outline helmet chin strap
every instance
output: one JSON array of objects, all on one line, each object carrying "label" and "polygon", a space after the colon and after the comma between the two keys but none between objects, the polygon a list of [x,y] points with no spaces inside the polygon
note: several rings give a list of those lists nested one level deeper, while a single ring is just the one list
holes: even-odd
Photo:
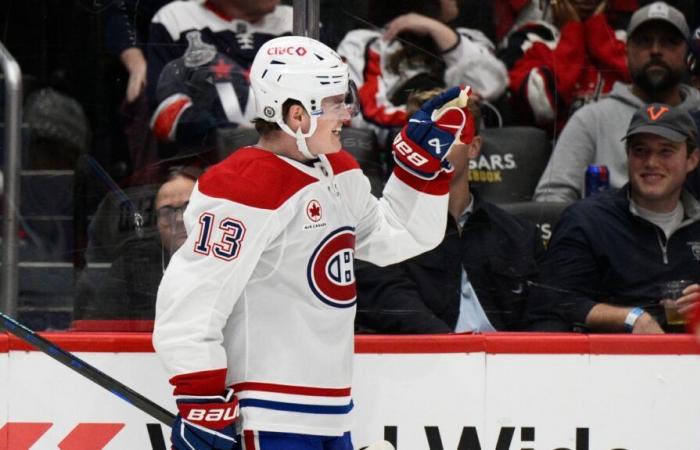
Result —
[{"label": "helmet chin strap", "polygon": [[306,133],[302,133],[300,126],[295,133],[287,124],[283,122],[278,124],[283,131],[289,135],[295,138],[298,150],[307,159],[313,159],[317,157],[309,150],[306,139],[312,135],[313,135],[317,127],[317,121],[316,117],[312,116],[310,118],[310,130]]},{"label": "helmet chin strap", "polygon": [[310,159],[314,159],[316,156],[312,154],[308,148],[306,141],[306,135],[302,134],[300,127],[296,132],[295,136],[298,149],[305,158]]}]

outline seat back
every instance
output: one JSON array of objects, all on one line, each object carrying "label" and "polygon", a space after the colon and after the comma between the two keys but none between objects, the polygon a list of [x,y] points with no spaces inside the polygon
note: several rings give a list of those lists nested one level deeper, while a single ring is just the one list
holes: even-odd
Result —
[{"label": "seat back", "polygon": [[[141,232],[150,232],[156,228],[155,199],[159,186],[155,184],[146,185],[129,187],[123,190],[123,196],[119,193],[109,192],[100,203],[90,223],[88,230],[88,243],[86,253],[86,257],[89,262],[112,262],[117,255],[119,249],[126,240],[135,236]],[[140,230],[136,225],[137,218],[136,213],[140,214],[143,220]]]},{"label": "seat back", "polygon": [[477,159],[470,161],[470,186],[479,192],[483,199],[497,204],[527,201],[531,200],[538,181],[545,168],[551,153],[551,144],[545,132],[533,127],[505,127],[503,128],[488,128],[482,131],[483,144],[481,154]]},{"label": "seat back", "polygon": [[351,154],[358,162],[363,172],[370,181],[372,194],[378,197],[381,196],[385,178],[384,167],[382,163],[376,134],[373,130],[347,127],[342,129],[341,134],[341,141],[343,148]]},{"label": "seat back", "polygon": [[259,140],[260,136],[256,130],[252,128],[223,128],[216,130],[216,160],[221,161],[240,148],[256,144]]},{"label": "seat back", "polygon": [[560,202],[540,202],[528,201],[515,203],[499,204],[500,207],[511,214],[534,223],[541,231],[543,242],[546,248],[555,226],[558,221],[561,214],[570,203]]}]

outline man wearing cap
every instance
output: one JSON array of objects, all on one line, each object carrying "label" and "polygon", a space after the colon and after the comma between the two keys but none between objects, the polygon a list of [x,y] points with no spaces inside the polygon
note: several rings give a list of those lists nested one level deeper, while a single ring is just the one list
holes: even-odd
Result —
[{"label": "man wearing cap", "polygon": [[661,283],[673,280],[700,280],[700,254],[693,249],[700,244],[700,203],[682,188],[687,174],[698,166],[697,130],[688,112],[666,104],[652,103],[635,112],[623,139],[627,156],[629,182],[621,188],[600,193],[576,203],[565,210],[554,231],[544,265],[545,282],[559,294],[557,302],[546,313],[560,315],[574,327],[600,332],[664,333],[665,321],[659,302]]},{"label": "man wearing cap", "polygon": [[660,102],[688,111],[700,110],[700,93],[695,88],[682,83],[687,71],[685,59],[688,47],[689,28],[681,12],[664,2],[655,2],[640,9],[632,16],[628,29],[627,52],[628,66],[632,81],[631,85],[616,83],[608,97],[596,103],[584,106],[573,115],[563,130],[535,192],[535,199],[539,201],[561,201],[570,202],[582,197],[586,167],[591,164],[607,165],[610,172],[610,183],[612,188],[619,188],[627,182],[627,160],[624,147],[620,140],[634,112],[647,103]]}]

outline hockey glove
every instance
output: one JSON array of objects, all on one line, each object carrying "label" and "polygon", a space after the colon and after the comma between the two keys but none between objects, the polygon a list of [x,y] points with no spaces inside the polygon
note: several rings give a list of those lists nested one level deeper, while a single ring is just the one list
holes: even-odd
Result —
[{"label": "hockey glove", "polygon": [[393,141],[394,159],[398,165],[421,179],[430,180],[436,178],[440,171],[452,172],[453,168],[446,159],[453,146],[460,143],[469,144],[474,136],[474,119],[467,106],[471,89],[467,87],[461,91],[459,87],[453,87],[422,105],[421,109],[414,114]]},{"label": "hockey glove", "polygon": [[236,438],[235,421],[239,414],[238,400],[234,395],[233,389],[228,388],[222,396],[190,396],[182,395],[176,396],[176,401],[179,412],[172,428],[171,442],[174,450],[232,450],[237,442]]}]

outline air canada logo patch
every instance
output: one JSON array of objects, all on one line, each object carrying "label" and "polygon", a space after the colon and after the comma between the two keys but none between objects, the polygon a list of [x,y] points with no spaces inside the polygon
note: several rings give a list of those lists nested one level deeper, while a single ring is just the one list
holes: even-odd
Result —
[{"label": "air canada logo patch", "polygon": [[356,304],[356,290],[353,265],[354,259],[355,240],[354,227],[343,227],[333,231],[316,247],[308,264],[307,271],[307,277],[310,288],[319,300],[333,307],[346,308]]},{"label": "air canada logo patch", "polygon": [[316,200],[311,200],[307,205],[306,210],[308,218],[313,222],[317,222],[321,220],[322,214],[321,207],[320,203]]},{"label": "air canada logo patch", "polygon": [[322,221],[323,216],[323,212],[322,207],[319,201],[314,198],[307,203],[306,208],[306,215],[310,223],[305,223],[303,227],[304,230],[310,230],[323,228],[327,225],[326,222]]}]

